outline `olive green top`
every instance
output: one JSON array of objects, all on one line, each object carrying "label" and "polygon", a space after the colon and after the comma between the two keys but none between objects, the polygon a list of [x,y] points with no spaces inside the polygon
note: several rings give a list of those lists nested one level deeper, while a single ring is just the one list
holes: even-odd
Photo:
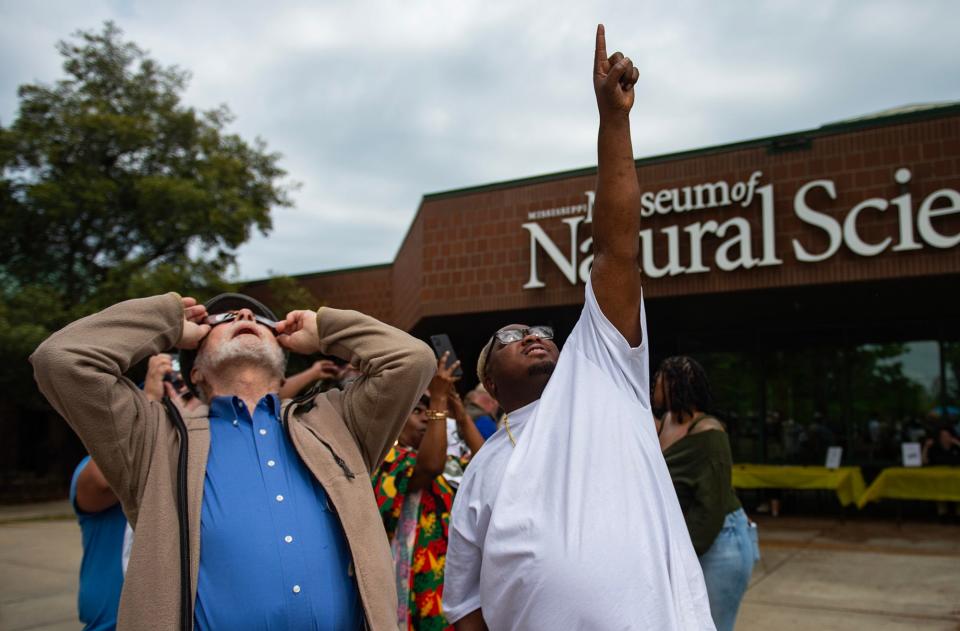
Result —
[{"label": "olive green top", "polygon": [[727,514],[739,509],[741,505],[732,486],[732,457],[727,433],[719,430],[707,430],[687,435],[668,447],[663,454],[672,479],[693,545],[697,554],[702,555],[709,549],[721,529]]}]

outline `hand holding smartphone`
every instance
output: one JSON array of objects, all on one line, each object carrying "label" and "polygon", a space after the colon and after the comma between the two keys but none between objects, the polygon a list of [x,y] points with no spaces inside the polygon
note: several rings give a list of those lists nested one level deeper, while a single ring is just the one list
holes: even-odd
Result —
[{"label": "hand holding smartphone", "polygon": [[[449,367],[458,360],[457,356],[450,339],[447,334],[430,335],[431,343],[438,359],[442,357],[445,353],[449,353],[447,357],[446,366]],[[459,365],[452,374],[457,377],[462,377],[463,373],[462,369]]]}]

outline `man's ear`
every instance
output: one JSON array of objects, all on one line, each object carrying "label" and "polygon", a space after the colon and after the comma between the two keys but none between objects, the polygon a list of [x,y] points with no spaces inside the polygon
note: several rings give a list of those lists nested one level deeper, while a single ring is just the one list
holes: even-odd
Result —
[{"label": "man's ear", "polygon": [[194,367],[191,368],[190,379],[195,385],[198,391],[203,389],[201,385],[203,381],[202,374],[195,365]]}]

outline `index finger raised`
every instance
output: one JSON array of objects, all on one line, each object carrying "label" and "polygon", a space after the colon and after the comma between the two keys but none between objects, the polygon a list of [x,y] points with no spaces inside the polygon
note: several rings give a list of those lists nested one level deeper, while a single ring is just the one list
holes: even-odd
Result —
[{"label": "index finger raised", "polygon": [[598,24],[596,35],[595,62],[595,70],[600,70],[601,64],[607,60],[607,56],[605,38],[605,29],[603,24]]}]

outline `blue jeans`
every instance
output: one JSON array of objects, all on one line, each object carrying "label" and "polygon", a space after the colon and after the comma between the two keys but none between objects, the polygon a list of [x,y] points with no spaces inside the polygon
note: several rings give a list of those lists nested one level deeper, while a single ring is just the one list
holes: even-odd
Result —
[{"label": "blue jeans", "polygon": [[707,590],[711,612],[717,631],[733,631],[736,618],[740,603],[748,586],[754,562],[760,558],[756,540],[756,529],[751,527],[743,510],[738,509],[726,515],[722,529],[707,552],[699,557]]}]

